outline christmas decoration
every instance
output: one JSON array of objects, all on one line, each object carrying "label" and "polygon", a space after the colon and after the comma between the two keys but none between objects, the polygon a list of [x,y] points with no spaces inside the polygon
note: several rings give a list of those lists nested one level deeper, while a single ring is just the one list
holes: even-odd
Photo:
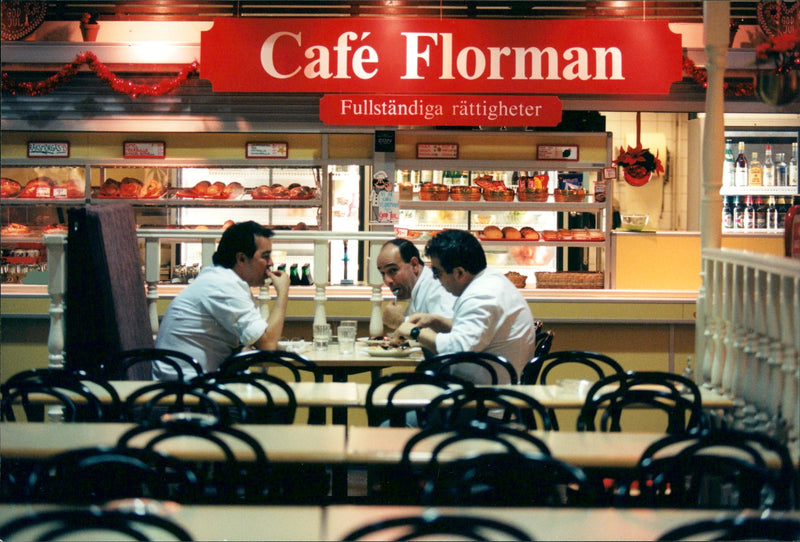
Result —
[{"label": "christmas decoration", "polygon": [[[697,67],[695,63],[690,58],[683,56],[683,73],[706,89],[708,85],[707,74],[705,70]],[[755,91],[755,86],[753,82],[745,82],[733,84],[725,82],[723,84],[724,95],[732,97],[746,97],[753,96]]]},{"label": "christmas decoration", "polygon": [[643,148],[641,141],[641,113],[637,111],[636,118],[636,147],[632,147],[628,146],[626,150],[620,147],[619,154],[612,164],[621,166],[623,170],[623,177],[626,182],[633,186],[642,186],[648,182],[654,174],[657,176],[664,172],[664,167],[658,155],[658,150],[655,156],[650,152],[649,148]]},{"label": "christmas decoration", "polygon": [[49,94],[71,79],[78,71],[81,65],[85,64],[112,89],[117,92],[124,93],[134,98],[141,96],[161,96],[185,84],[190,76],[199,74],[199,63],[195,61],[185,66],[176,77],[153,84],[138,84],[119,77],[113,72],[91,52],[86,52],[78,55],[73,62],[67,64],[57,73],[41,81],[35,82],[15,82],[7,72],[2,73],[2,91],[16,95],[39,96]]}]

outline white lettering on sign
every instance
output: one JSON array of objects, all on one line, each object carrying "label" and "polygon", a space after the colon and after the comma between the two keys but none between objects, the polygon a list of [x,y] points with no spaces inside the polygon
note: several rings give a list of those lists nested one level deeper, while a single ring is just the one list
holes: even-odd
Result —
[{"label": "white lettering on sign", "polygon": [[65,142],[28,142],[28,156],[33,157],[69,157],[69,143]]},{"label": "white lettering on sign", "polygon": [[[364,45],[354,48],[349,44],[356,41],[364,41],[370,36],[371,32],[363,32],[360,36],[355,32],[348,31],[339,35],[336,44],[330,50],[326,47],[321,45],[312,45],[304,50],[304,57],[310,60],[305,66],[296,66],[288,72],[279,71],[275,63],[275,59],[282,56],[277,47],[279,40],[283,43],[291,41],[299,47],[303,47],[302,38],[302,33],[278,32],[270,35],[262,45],[260,54],[261,64],[267,74],[278,79],[288,79],[302,72],[307,79],[351,79],[353,76],[361,80],[367,80],[375,76],[378,71],[377,67],[369,69],[371,65],[378,64],[378,53],[372,46]],[[285,37],[291,38],[291,40],[281,40]]]}]

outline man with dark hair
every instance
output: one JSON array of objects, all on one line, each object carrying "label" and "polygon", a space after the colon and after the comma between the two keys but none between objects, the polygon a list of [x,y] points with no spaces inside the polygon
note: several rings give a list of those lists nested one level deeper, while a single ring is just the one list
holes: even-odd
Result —
[{"label": "man with dark hair", "polygon": [[500,272],[487,267],[485,254],[480,243],[473,234],[460,230],[446,230],[433,237],[427,244],[425,254],[430,258],[433,275],[445,289],[457,297],[452,319],[433,314],[415,314],[397,328],[395,336],[417,340],[426,349],[436,354],[442,354],[466,351],[482,351],[505,357],[520,372],[533,355],[535,348],[535,323],[528,304],[514,285]]},{"label": "man with dark hair", "polygon": [[[385,284],[396,297],[395,301],[387,303],[383,309],[383,322],[388,328],[395,329],[405,320],[406,316],[418,313],[427,313],[438,314],[448,318],[452,317],[455,297],[444,289],[440,283],[434,279],[431,269],[425,265],[416,246],[407,239],[396,238],[384,243],[378,256],[376,264]],[[397,304],[397,300],[410,300],[405,310]]]},{"label": "man with dark hair", "polygon": [[[206,269],[173,300],[163,318],[156,342],[156,348],[176,350],[191,355],[207,372],[216,370],[222,361],[241,347],[253,346],[258,349],[275,349],[282,333],[287,306],[290,280],[286,272],[271,270],[273,263],[271,257],[273,231],[252,221],[233,224],[223,234],[213,258],[214,266]],[[254,301],[251,288],[262,287],[268,278],[277,292],[268,319],[264,319]],[[175,379],[176,375],[169,366],[155,362],[154,377],[164,380]]]}]

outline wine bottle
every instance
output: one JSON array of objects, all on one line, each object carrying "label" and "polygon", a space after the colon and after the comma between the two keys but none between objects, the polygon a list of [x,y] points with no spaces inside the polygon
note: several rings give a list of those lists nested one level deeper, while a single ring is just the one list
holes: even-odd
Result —
[{"label": "wine bottle", "polygon": [[767,227],[767,208],[762,198],[760,197],[756,197],[754,203],[755,214],[754,225],[754,229],[765,230]]},{"label": "wine bottle", "polygon": [[728,139],[726,143],[724,159],[723,178],[722,186],[729,187],[734,185],[735,159],[732,150],[732,140]]},{"label": "wine bottle", "polygon": [[785,198],[778,198],[776,202],[777,216],[777,224],[778,230],[783,230],[785,227],[785,223],[786,215],[789,205]]},{"label": "wine bottle", "polygon": [[751,159],[748,165],[748,186],[763,186],[763,171],[761,163],[758,158],[758,151],[753,151],[751,155]]},{"label": "wine bottle", "polygon": [[745,207],[743,202],[741,198],[736,197],[734,198],[733,213],[733,221],[734,219],[733,228],[739,230],[744,229],[744,211]]},{"label": "wine bottle", "polygon": [[770,144],[767,144],[765,148],[765,158],[762,167],[762,180],[764,186],[776,186],[776,177],[775,164],[772,157],[772,148]]},{"label": "wine bottle", "polygon": [[778,209],[776,205],[776,200],[774,196],[769,196],[766,211],[766,229],[770,231],[778,231]]},{"label": "wine bottle", "polygon": [[301,273],[300,284],[301,285],[309,286],[313,284],[313,279],[311,278],[310,265],[309,263],[305,263],[302,267]]},{"label": "wine bottle", "polygon": [[294,263],[290,265],[290,285],[300,285],[300,278],[298,272],[298,264]]},{"label": "wine bottle", "polygon": [[741,140],[738,144],[738,154],[735,161],[734,178],[735,186],[742,187],[748,185],[748,163],[745,154],[745,143]]},{"label": "wine bottle", "polygon": [[753,230],[755,226],[755,209],[752,196],[748,195],[745,200],[745,204],[743,214],[743,230]]},{"label": "wine bottle", "polygon": [[732,197],[725,197],[722,212],[722,225],[723,229],[733,229],[733,212]]}]

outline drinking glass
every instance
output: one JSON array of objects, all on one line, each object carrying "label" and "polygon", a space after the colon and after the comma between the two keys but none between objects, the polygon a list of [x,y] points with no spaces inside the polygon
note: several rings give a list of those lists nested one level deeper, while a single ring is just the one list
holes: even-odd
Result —
[{"label": "drinking glass", "polygon": [[313,344],[314,350],[326,350],[331,337],[331,326],[328,324],[314,324],[313,329]]},{"label": "drinking glass", "polygon": [[347,355],[352,354],[355,350],[355,344],[357,329],[355,325],[346,325],[343,321],[339,326],[337,330],[339,346],[339,353]]}]

